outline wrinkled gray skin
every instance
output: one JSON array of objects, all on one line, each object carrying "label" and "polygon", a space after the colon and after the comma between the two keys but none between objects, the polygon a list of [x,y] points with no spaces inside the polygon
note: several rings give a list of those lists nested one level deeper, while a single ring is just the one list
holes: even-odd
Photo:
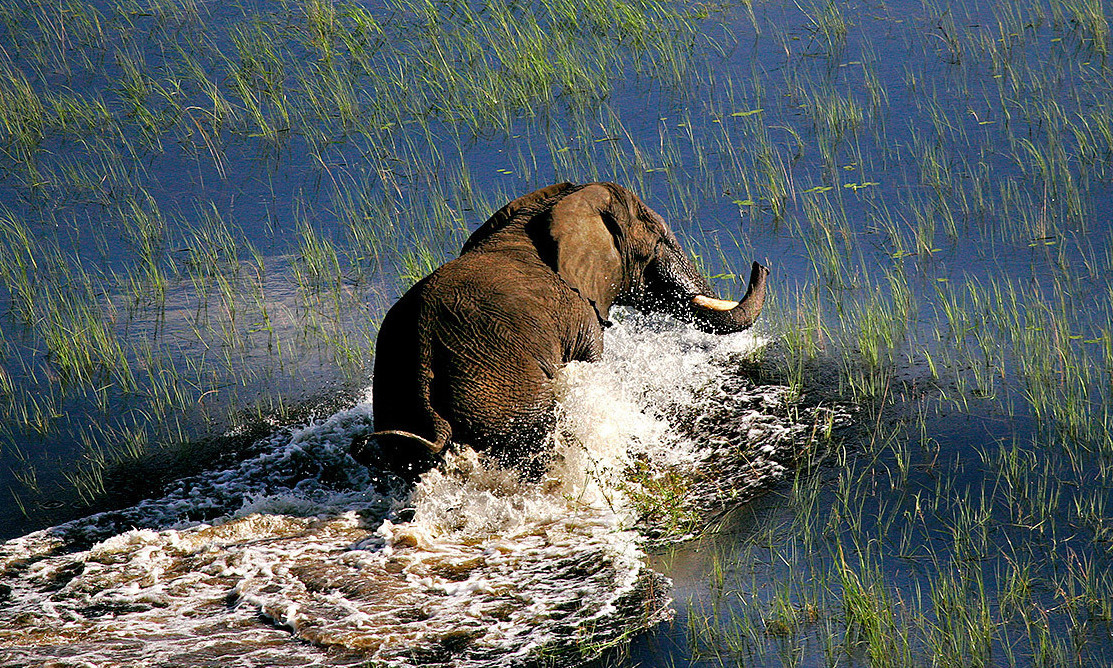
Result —
[{"label": "wrinkled gray skin", "polygon": [[746,295],[740,303],[700,300],[721,310],[693,302],[697,296],[716,297],[706,278],[702,277],[661,218],[626,188],[607,182],[578,186],[563,182],[520,197],[499,210],[467,240],[459,256],[412,287],[388,312],[379,331],[374,368],[373,404],[376,433],[353,444],[352,452],[361,462],[391,465],[402,472],[419,473],[436,463],[440,452],[451,441],[488,449],[509,465],[529,464],[555,423],[553,377],[562,363],[598,360],[603,350],[603,334],[612,305],[626,305],[645,310],[668,312],[709,332],[726,333],[750,328],[762,310],[768,269],[754,262]]}]

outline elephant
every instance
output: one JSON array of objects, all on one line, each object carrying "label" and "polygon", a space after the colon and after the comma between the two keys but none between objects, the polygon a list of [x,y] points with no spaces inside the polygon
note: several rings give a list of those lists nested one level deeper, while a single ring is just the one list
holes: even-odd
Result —
[{"label": "elephant", "polygon": [[749,328],[762,312],[769,269],[755,261],[742,302],[720,300],[662,219],[629,190],[615,183],[558,183],[517,198],[497,211],[465,241],[460,255],[414,285],[388,311],[378,332],[373,373],[373,434],[352,444],[352,455],[365,465],[374,460],[402,473],[419,474],[435,466],[448,443],[466,444],[493,455],[502,464],[518,466],[538,461],[538,452],[555,425],[554,374],[567,362],[600,360],[611,308],[617,305],[668,313],[711,333],[731,333]]}]

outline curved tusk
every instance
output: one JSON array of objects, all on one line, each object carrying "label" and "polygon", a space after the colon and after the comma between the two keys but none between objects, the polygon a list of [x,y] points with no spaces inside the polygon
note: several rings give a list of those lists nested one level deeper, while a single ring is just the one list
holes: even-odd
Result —
[{"label": "curved tusk", "polygon": [[698,295],[692,298],[692,303],[698,306],[709,309],[719,311],[728,311],[737,307],[740,303],[736,301],[721,300],[701,295]]}]

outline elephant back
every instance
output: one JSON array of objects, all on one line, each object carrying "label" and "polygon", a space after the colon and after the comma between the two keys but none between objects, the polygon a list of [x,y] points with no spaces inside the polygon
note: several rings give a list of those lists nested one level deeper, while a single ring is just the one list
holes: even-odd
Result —
[{"label": "elephant back", "polygon": [[513,200],[497,211],[471,235],[462,247],[461,254],[469,252],[520,215],[532,216],[552,206],[566,195],[577,190],[581,187],[568,182],[564,182],[542,188]]}]

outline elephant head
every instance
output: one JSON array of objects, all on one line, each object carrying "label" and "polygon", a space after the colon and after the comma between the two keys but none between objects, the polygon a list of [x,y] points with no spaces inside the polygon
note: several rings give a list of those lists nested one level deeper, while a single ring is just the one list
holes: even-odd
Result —
[{"label": "elephant head", "polygon": [[597,183],[579,187],[567,182],[544,188],[517,199],[497,212],[466,241],[462,253],[476,250],[487,252],[520,245],[526,237],[539,255],[566,284],[592,303],[601,318],[606,321],[612,305],[627,305],[643,310],[666,312],[711,333],[723,334],[744,330],[753,325],[763,308],[768,268],[753,262],[747,292],[740,302],[719,299],[705,277],[697,269],[663,219],[626,188],[610,183]]},{"label": "elephant head", "polygon": [[552,428],[556,410],[552,379],[560,365],[572,361],[596,361],[602,352],[603,332],[614,304],[668,312],[714,334],[733,332],[750,327],[763,309],[767,268],[753,263],[748,290],[741,302],[720,300],[661,218],[623,187],[605,182],[580,186],[564,183],[534,191],[507,204],[471,235],[459,256],[413,286],[387,313],[377,340],[373,392],[376,433],[353,446],[353,454],[364,463],[378,457],[411,474],[429,467],[449,440],[491,449],[508,461],[537,448]]}]

